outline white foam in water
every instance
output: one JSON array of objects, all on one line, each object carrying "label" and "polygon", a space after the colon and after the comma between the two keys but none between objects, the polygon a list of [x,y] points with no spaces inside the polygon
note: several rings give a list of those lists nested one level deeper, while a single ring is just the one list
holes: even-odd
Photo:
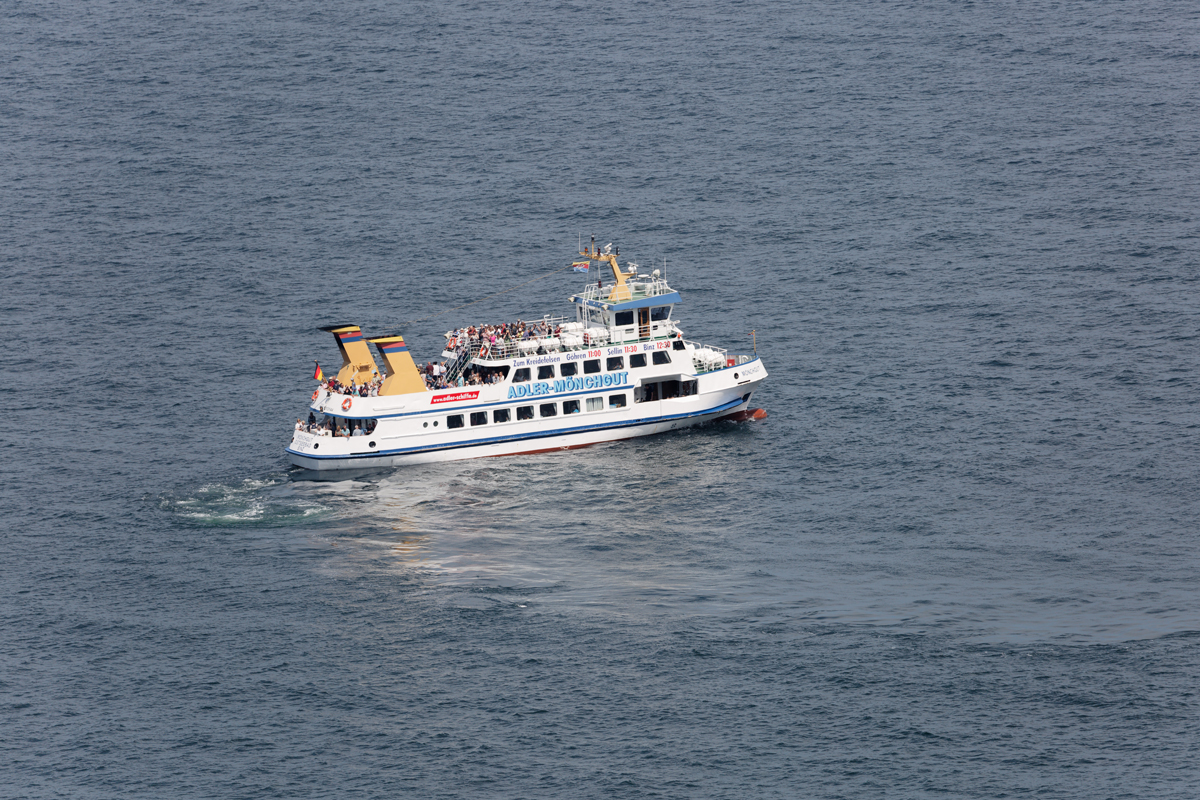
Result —
[{"label": "white foam in water", "polygon": [[159,506],[182,517],[212,526],[234,526],[242,524],[282,524],[319,515],[329,511],[329,507],[306,497],[304,493],[295,491],[289,482],[281,480],[247,478],[237,485],[216,483],[203,485],[193,496],[180,498],[164,498]]}]

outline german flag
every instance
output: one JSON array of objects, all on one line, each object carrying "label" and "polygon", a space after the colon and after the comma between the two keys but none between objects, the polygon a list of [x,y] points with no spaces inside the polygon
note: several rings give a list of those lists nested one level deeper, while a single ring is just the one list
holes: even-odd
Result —
[{"label": "german flag", "polygon": [[317,365],[312,379],[319,381],[323,381],[324,377],[323,372],[318,362],[313,362]]}]

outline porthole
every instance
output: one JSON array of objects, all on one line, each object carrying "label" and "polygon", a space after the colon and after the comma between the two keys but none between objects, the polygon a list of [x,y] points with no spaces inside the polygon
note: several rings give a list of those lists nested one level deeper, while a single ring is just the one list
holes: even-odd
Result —
[{"label": "porthole", "polygon": [[376,447],[376,442],[372,441],[370,442],[369,443],[369,447],[373,448]]},{"label": "porthole", "polygon": [[739,378],[739,374],[738,373],[734,373],[734,376],[735,380]]},{"label": "porthole", "polygon": [[423,427],[427,428],[429,424],[430,423],[427,422],[423,423]]},{"label": "porthole", "polygon": [[315,450],[319,448],[319,443],[314,443],[313,445],[313,449]]},{"label": "porthole", "polygon": [[436,427],[438,426],[438,421],[435,420],[433,423],[433,426]]}]

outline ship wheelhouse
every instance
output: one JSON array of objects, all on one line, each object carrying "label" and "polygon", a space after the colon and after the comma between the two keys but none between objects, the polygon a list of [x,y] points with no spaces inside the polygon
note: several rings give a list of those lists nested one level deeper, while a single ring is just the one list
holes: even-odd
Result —
[{"label": "ship wheelhouse", "polygon": [[576,329],[601,339],[607,333],[608,343],[613,344],[669,337],[679,330],[672,319],[673,306],[682,301],[679,293],[671,288],[656,270],[652,275],[637,275],[634,280],[615,284],[591,286],[570,298],[576,307]]}]

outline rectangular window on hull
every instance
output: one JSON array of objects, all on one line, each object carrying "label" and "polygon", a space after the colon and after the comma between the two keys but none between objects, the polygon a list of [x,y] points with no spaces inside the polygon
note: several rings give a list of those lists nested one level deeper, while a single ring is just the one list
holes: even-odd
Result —
[{"label": "rectangular window on hull", "polygon": [[464,426],[464,419],[463,415],[455,415],[447,417],[447,426],[452,429],[456,428],[460,428]]},{"label": "rectangular window on hull", "polygon": [[646,356],[643,352],[639,354],[635,354],[630,356],[629,364],[630,368],[638,368],[645,367],[647,364]]},{"label": "rectangular window on hull", "polygon": [[510,409],[498,409],[493,411],[493,423],[504,423],[510,421]]},{"label": "rectangular window on hull", "polygon": [[538,367],[538,380],[546,380],[555,378],[554,366],[552,365]]},{"label": "rectangular window on hull", "polygon": [[671,356],[669,351],[663,350],[653,352],[652,357],[653,364],[658,365],[668,364],[671,363]]},{"label": "rectangular window on hull", "polygon": [[487,412],[472,412],[470,415],[470,424],[473,426],[485,425],[488,421],[487,416]]},{"label": "rectangular window on hull", "polygon": [[607,359],[606,368],[609,371],[616,371],[624,369],[624,360],[623,356],[617,356],[615,357],[611,357]]},{"label": "rectangular window on hull", "polygon": [[579,413],[580,409],[579,401],[577,400],[563,401],[563,414],[572,414]]},{"label": "rectangular window on hull", "polygon": [[513,383],[528,382],[530,379],[530,368],[521,368],[514,371]]},{"label": "rectangular window on hull", "polygon": [[570,362],[572,363],[565,363],[560,366],[560,373],[561,377],[569,377],[577,375],[578,363]]},{"label": "rectangular window on hull", "polygon": [[662,397],[664,400],[679,397],[680,393],[680,381],[676,380],[667,380],[662,382]]},{"label": "rectangular window on hull", "polygon": [[592,398],[588,398],[586,402],[586,408],[588,412],[598,411],[602,411],[604,407],[604,401],[602,397],[596,397]]},{"label": "rectangular window on hull", "polygon": [[697,389],[698,381],[696,380],[681,381],[681,396],[692,396],[697,394]]},{"label": "rectangular window on hull", "polygon": [[539,405],[539,412],[541,417],[551,417],[557,415],[557,403],[548,403]]},{"label": "rectangular window on hull", "polygon": [[534,411],[533,406],[525,406],[516,408],[517,421],[530,420],[534,418]]},{"label": "rectangular window on hull", "polygon": [[600,372],[600,362],[598,358],[593,360],[584,361],[584,374],[594,374]]},{"label": "rectangular window on hull", "polygon": [[624,408],[626,405],[626,395],[622,394],[614,395],[608,397],[610,408]]}]

